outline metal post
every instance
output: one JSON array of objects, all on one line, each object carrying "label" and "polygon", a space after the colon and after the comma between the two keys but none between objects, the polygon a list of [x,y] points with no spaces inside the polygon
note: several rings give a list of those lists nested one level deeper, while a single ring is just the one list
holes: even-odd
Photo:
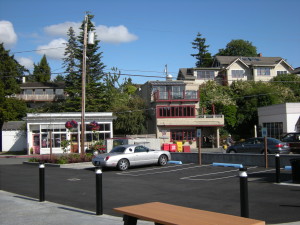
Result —
[{"label": "metal post", "polygon": [[199,165],[202,165],[202,161],[201,148],[201,137],[199,137],[198,142],[199,146],[198,147],[198,161]]},{"label": "metal post", "polygon": [[267,148],[268,150],[267,140],[267,136],[265,136],[264,139],[264,150],[265,164],[265,168],[268,168],[268,153]]},{"label": "metal post", "polygon": [[100,167],[96,167],[95,171],[96,173],[96,215],[102,215],[103,213],[103,197],[102,180],[102,169]]},{"label": "metal post", "polygon": [[248,186],[247,169],[245,168],[241,168],[239,169],[240,185],[240,201],[241,213],[241,217],[249,218],[249,210],[248,193]]},{"label": "metal post", "polygon": [[276,183],[280,183],[280,155],[278,154],[276,154],[275,157],[276,173]]},{"label": "metal post", "polygon": [[39,163],[39,201],[41,202],[45,201],[45,164],[41,163],[40,165]]}]

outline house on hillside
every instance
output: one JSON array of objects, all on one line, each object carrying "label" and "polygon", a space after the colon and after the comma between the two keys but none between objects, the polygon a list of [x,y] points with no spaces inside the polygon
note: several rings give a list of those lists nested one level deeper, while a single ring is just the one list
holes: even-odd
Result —
[{"label": "house on hillside", "polygon": [[56,82],[58,83],[51,82],[47,82],[43,83],[39,82],[25,82],[23,79],[23,83],[20,86],[21,90],[21,94],[16,94],[12,97],[16,97],[17,99],[24,100],[30,108],[34,108],[48,102],[52,102],[61,100],[65,99],[65,95],[64,91],[65,87],[65,83],[63,82]]},{"label": "house on hillside", "polygon": [[263,57],[260,55],[256,57],[228,56],[215,56],[212,67],[206,68],[181,68],[178,73],[177,80],[185,80],[192,81],[198,84],[201,84],[209,80],[213,80],[223,85],[230,85],[234,81],[240,80],[247,81],[251,80],[254,81],[268,81],[280,74],[289,74],[294,71],[293,67],[288,64],[285,60],[280,57]]},{"label": "house on hillside", "polygon": [[201,134],[202,142],[202,147],[219,147],[219,129],[224,126],[224,115],[209,114],[211,115],[202,114],[202,110],[199,109],[199,84],[195,84],[194,82],[178,80],[173,81],[169,78],[165,81],[149,81],[142,85],[141,85],[139,93],[141,97],[145,100],[149,110],[149,115],[150,119],[147,122],[148,134],[156,134],[156,137],[160,139],[162,144],[166,143],[171,144],[174,142],[184,142],[192,148],[195,148],[199,145],[197,137]]}]

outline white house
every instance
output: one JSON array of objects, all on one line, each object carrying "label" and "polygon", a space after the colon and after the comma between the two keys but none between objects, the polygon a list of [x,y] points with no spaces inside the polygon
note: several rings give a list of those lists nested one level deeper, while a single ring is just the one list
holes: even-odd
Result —
[{"label": "white house", "polygon": [[181,68],[178,73],[177,80],[188,80],[193,81],[198,84],[201,84],[209,80],[214,80],[224,85],[229,85],[234,81],[240,80],[245,81],[269,81],[273,78],[280,74],[289,74],[294,71],[293,67],[288,64],[285,60],[280,57],[263,57],[260,55],[256,57],[230,56],[216,56],[213,63],[211,67],[205,68]]},{"label": "white house", "polygon": [[258,107],[259,126],[267,128],[268,136],[280,139],[283,135],[284,134],[291,132],[296,132],[300,131],[298,125],[300,117],[300,103],[283,103],[285,104],[280,104],[263,107]]}]

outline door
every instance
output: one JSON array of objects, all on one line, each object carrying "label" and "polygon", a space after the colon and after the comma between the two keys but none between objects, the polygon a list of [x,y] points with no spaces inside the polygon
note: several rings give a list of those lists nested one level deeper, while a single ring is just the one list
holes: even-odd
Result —
[{"label": "door", "polygon": [[143,146],[136,146],[134,153],[134,164],[137,165],[141,165],[152,164],[153,162],[154,155],[153,154],[147,147]]},{"label": "door", "polygon": [[33,134],[33,152],[31,153],[36,154],[40,154],[40,135],[38,134]]}]

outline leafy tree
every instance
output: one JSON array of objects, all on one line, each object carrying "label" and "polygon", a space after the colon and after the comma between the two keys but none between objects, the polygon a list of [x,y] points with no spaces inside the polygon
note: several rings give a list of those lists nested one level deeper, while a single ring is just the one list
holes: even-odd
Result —
[{"label": "leafy tree", "polygon": [[283,74],[279,75],[275,76],[272,81],[274,81],[276,85],[280,86],[281,87],[286,87],[290,88],[293,92],[295,96],[295,99],[290,99],[291,102],[295,101],[298,102],[300,101],[300,79],[299,75],[293,74]]},{"label": "leafy tree", "polygon": [[198,32],[197,36],[192,43],[193,47],[192,48],[197,50],[197,53],[195,54],[191,54],[191,56],[195,57],[197,61],[196,62],[196,67],[211,67],[212,63],[213,60],[211,55],[208,51],[207,49],[209,46],[210,45],[205,45],[206,40],[205,38],[201,38],[202,35],[199,33]]},{"label": "leafy tree", "polygon": [[235,100],[233,100],[231,93],[230,87],[218,85],[215,81],[208,81],[200,86],[200,98],[201,100],[200,105],[200,109],[204,111],[206,113],[212,113],[212,107],[214,106],[215,113],[225,115],[225,128],[230,131],[234,129],[236,122],[237,124],[236,117],[237,108]]},{"label": "leafy tree", "polygon": [[0,64],[0,127],[2,127],[3,123],[10,120],[19,120],[26,115],[27,107],[26,109],[26,104],[22,101],[11,96],[20,92],[20,88],[19,85],[21,78],[27,70],[17,62],[14,58],[14,56],[10,56],[8,51],[4,50],[3,42],[0,46],[0,59],[1,57]]},{"label": "leafy tree", "polygon": [[34,81],[39,82],[49,82],[51,78],[51,70],[46,58],[46,54],[45,56],[44,54],[41,60],[37,65],[35,63],[34,67],[33,74]]},{"label": "leafy tree", "polygon": [[292,91],[288,88],[282,87],[280,88],[271,83],[262,82],[246,81],[237,81],[232,84],[230,88],[233,94],[233,98],[236,100],[237,108],[237,112],[236,116],[237,118],[237,122],[235,127],[234,132],[244,137],[248,137],[253,136],[254,132],[254,125],[258,124],[257,108],[270,105],[283,103],[290,99],[293,95]]},{"label": "leafy tree", "polygon": [[215,55],[226,56],[244,56],[253,57],[257,56],[257,48],[254,46],[253,46],[251,42],[239,39],[237,40],[233,40],[227,44],[225,49],[219,49],[219,52]]}]

